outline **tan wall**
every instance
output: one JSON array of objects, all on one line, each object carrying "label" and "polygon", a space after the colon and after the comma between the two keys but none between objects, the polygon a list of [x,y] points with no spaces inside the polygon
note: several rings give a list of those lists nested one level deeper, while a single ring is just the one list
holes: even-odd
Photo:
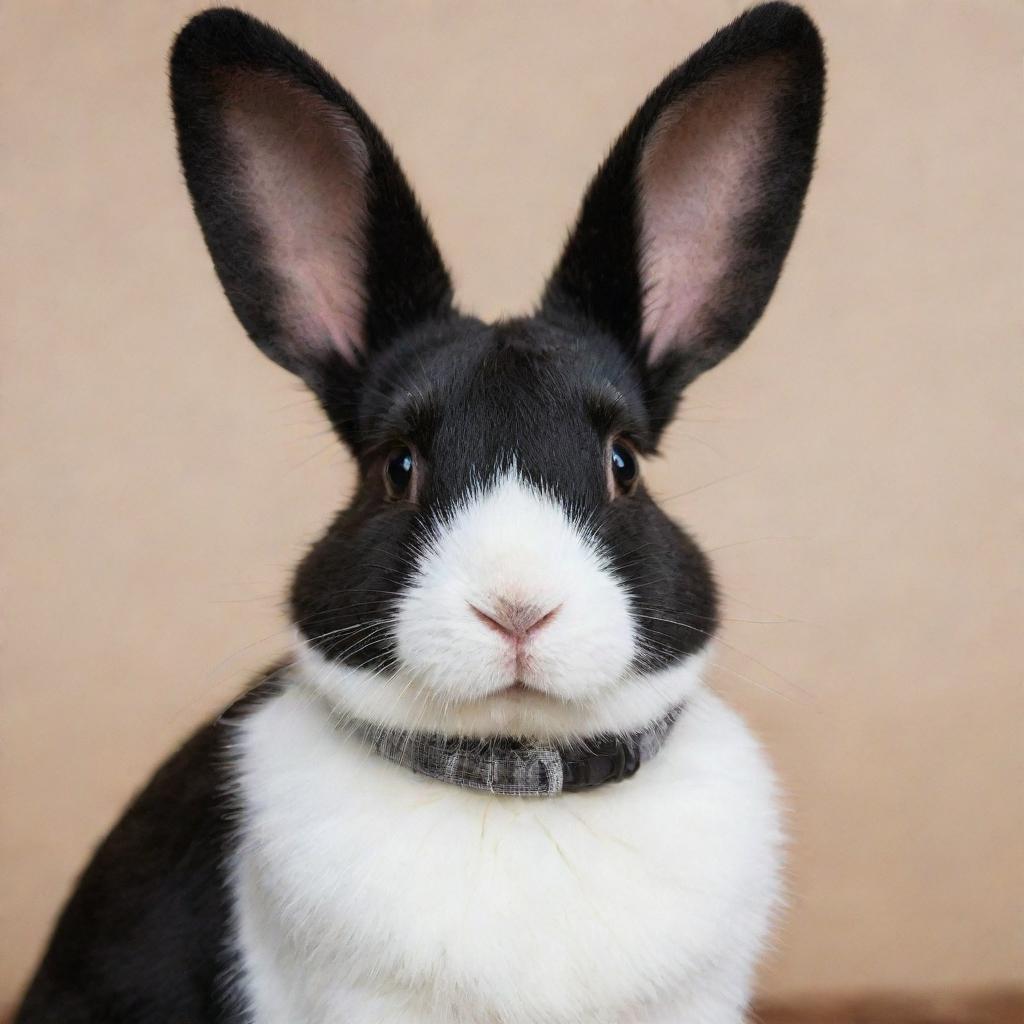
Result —
[{"label": "tan wall", "polygon": [[[969,986],[1021,978],[1024,840],[1022,634],[1021,82],[1024,9],[1018,2],[825,2],[811,4],[830,47],[830,95],[819,170],[793,255],[770,312],[742,352],[700,383],[649,478],[715,554],[730,616],[714,677],[756,724],[782,769],[793,804],[792,911],[764,980],[768,990]],[[14,2],[3,5],[3,258],[2,527],[4,590],[0,1003],[20,985],[77,868],[124,801],[173,743],[284,647],[279,601],[290,566],[348,489],[351,474],[309,398],[247,343],[220,293],[178,177],[165,87],[164,53],[190,2]],[[269,0],[248,5],[316,52],[361,99],[393,139],[431,215],[468,307],[485,314],[516,310],[533,300],[590,172],[629,113],[660,75],[741,8],[737,1],[356,3]]]}]

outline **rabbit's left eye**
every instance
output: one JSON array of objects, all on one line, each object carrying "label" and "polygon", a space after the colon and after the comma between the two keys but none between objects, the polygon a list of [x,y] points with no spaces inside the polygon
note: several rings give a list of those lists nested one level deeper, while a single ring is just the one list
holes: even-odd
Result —
[{"label": "rabbit's left eye", "polygon": [[627,494],[632,492],[639,476],[639,467],[636,455],[631,446],[619,437],[609,445],[609,468],[614,494]]},{"label": "rabbit's left eye", "polygon": [[395,499],[410,498],[414,492],[416,472],[416,460],[413,452],[407,445],[396,449],[389,454],[384,465],[384,475],[385,485],[389,496]]}]

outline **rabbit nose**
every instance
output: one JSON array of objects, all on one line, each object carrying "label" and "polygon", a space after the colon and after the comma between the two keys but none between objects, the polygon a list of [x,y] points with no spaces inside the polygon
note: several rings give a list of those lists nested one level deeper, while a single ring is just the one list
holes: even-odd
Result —
[{"label": "rabbit nose", "polygon": [[489,610],[485,611],[473,604],[469,605],[474,614],[486,625],[519,643],[548,624],[557,614],[561,605],[546,609],[531,603],[498,599]]}]

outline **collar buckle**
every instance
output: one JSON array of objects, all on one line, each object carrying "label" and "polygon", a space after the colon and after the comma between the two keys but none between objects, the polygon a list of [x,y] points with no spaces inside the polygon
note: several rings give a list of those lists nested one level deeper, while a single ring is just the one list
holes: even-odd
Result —
[{"label": "collar buckle", "polygon": [[613,736],[577,757],[563,756],[563,792],[570,792],[592,789],[609,782],[619,782],[634,775],[640,766],[640,756],[636,745]]}]

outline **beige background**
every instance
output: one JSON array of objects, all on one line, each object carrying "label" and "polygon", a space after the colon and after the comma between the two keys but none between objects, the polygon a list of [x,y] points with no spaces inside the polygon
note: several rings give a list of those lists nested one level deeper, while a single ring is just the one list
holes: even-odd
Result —
[{"label": "beige background", "polygon": [[[767,991],[971,987],[1022,979],[1024,864],[1022,630],[1021,62],[1024,6],[1005,2],[846,2],[812,2],[830,52],[830,94],[818,173],[798,240],[771,309],[743,351],[697,385],[661,460],[647,467],[656,490],[714,553],[728,601],[715,679],[757,726],[785,776],[793,812],[792,908],[763,980]],[[279,603],[290,566],[349,489],[350,471],[309,398],[247,342],[220,294],[178,176],[165,88],[165,50],[194,3],[12,1],[3,5],[3,258],[2,529],[4,587],[0,1003],[20,987],[75,872],[125,800],[176,741],[285,647]],[[535,297],[589,175],[627,116],[660,76],[742,7],[726,0],[391,3],[268,0],[247,5],[315,52],[361,99],[395,144],[430,213],[467,307],[484,314],[519,310]]]}]

